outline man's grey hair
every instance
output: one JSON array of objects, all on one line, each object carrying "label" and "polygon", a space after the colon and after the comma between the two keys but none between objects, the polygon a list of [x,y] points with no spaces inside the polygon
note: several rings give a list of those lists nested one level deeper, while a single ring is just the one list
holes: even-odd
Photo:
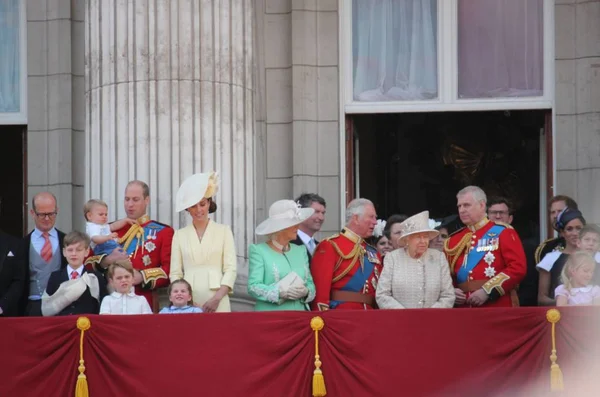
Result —
[{"label": "man's grey hair", "polygon": [[487,197],[485,193],[480,187],[476,186],[467,186],[459,191],[457,194],[457,198],[459,198],[465,195],[470,193],[477,202],[483,201],[485,205],[486,203],[487,205]]},{"label": "man's grey hair", "polygon": [[345,218],[346,224],[347,226],[351,219],[354,215],[362,216],[364,214],[364,210],[367,205],[373,206],[373,204],[370,200],[362,198],[358,198],[351,201],[348,205],[346,209]]}]

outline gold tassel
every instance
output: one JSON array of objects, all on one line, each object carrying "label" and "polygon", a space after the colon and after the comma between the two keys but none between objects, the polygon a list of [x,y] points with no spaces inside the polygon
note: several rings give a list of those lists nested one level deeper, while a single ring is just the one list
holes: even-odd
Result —
[{"label": "gold tassel", "polygon": [[563,375],[561,370],[557,362],[556,342],[555,329],[556,323],[560,320],[561,316],[560,312],[556,309],[549,309],[546,315],[547,321],[551,323],[552,325],[551,331],[552,335],[552,349],[550,357],[551,363],[551,379],[551,391],[562,391],[564,388]]},{"label": "gold tassel", "polygon": [[315,333],[315,363],[314,361],[315,369],[313,373],[312,391],[313,389],[312,395],[315,397],[322,397],[327,395],[324,378],[321,368],[322,363],[320,360],[318,344],[318,332],[324,328],[324,322],[322,318],[318,316],[312,318],[310,324],[312,329]]},{"label": "gold tassel", "polygon": [[76,385],[75,397],[89,397],[89,392],[88,387],[87,378],[85,374],[85,369],[83,355],[83,348],[84,332],[90,328],[91,324],[90,320],[86,317],[79,317],[77,320],[77,328],[81,330],[80,337],[80,356],[79,365],[78,369],[79,373]]}]

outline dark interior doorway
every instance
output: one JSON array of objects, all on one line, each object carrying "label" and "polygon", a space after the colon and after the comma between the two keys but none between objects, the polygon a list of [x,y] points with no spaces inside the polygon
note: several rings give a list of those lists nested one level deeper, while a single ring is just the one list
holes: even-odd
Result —
[{"label": "dark interior doorway", "polygon": [[540,136],[544,127],[546,110],[529,110],[525,111],[456,112],[387,114],[369,114],[353,116],[354,136],[357,141],[355,157],[359,163],[358,180],[360,196],[371,199],[376,205],[379,218],[384,219],[395,213],[411,215],[423,210],[429,210],[431,218],[442,218],[456,213],[456,193],[462,188],[470,184],[482,187],[489,196],[498,195],[506,197],[513,202],[516,210],[513,225],[522,237],[535,237],[539,236],[540,160]]},{"label": "dark interior doorway", "polygon": [[26,218],[26,160],[26,127],[22,126],[8,126],[4,125],[0,127],[0,168],[3,172],[0,187],[0,229],[6,233],[18,237],[22,237],[26,228],[25,224]]}]

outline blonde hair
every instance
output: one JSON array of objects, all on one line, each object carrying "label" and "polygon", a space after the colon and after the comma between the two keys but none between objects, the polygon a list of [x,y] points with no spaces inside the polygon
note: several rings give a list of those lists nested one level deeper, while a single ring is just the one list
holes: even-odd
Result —
[{"label": "blonde hair", "polygon": [[574,271],[587,264],[591,264],[595,267],[596,263],[593,255],[586,251],[580,250],[570,255],[565,265],[562,270],[560,278],[564,285],[566,289],[570,291],[572,287],[569,273]]},{"label": "blonde hair", "polygon": [[85,219],[88,220],[87,214],[92,211],[92,209],[96,206],[102,206],[108,209],[108,205],[104,201],[97,199],[89,199],[85,204],[83,210]]}]

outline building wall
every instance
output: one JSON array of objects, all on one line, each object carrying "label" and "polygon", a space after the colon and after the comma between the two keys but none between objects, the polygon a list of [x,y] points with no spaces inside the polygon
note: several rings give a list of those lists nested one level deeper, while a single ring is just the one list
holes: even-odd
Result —
[{"label": "building wall", "polygon": [[600,223],[600,134],[600,0],[556,0],[555,11],[556,96],[555,107],[555,134],[557,178],[555,188],[557,193],[570,195],[576,200],[588,222]]},{"label": "building wall", "polygon": [[[28,144],[27,148],[28,162],[28,202],[32,196],[41,191],[51,191],[57,196],[60,214],[57,220],[57,227],[66,231],[83,225],[83,218],[81,214],[83,199],[84,137],[84,47],[84,21],[83,2],[76,0],[27,0],[28,110]],[[29,217],[29,229],[33,228],[33,221]]]},{"label": "building wall", "polygon": [[257,223],[266,218],[270,204],[279,199],[294,198],[304,192],[315,192],[323,196],[327,202],[327,216],[320,235],[325,236],[336,232],[340,225],[339,111],[338,25],[337,0],[256,0],[256,12],[257,116],[256,171],[257,179]]}]

